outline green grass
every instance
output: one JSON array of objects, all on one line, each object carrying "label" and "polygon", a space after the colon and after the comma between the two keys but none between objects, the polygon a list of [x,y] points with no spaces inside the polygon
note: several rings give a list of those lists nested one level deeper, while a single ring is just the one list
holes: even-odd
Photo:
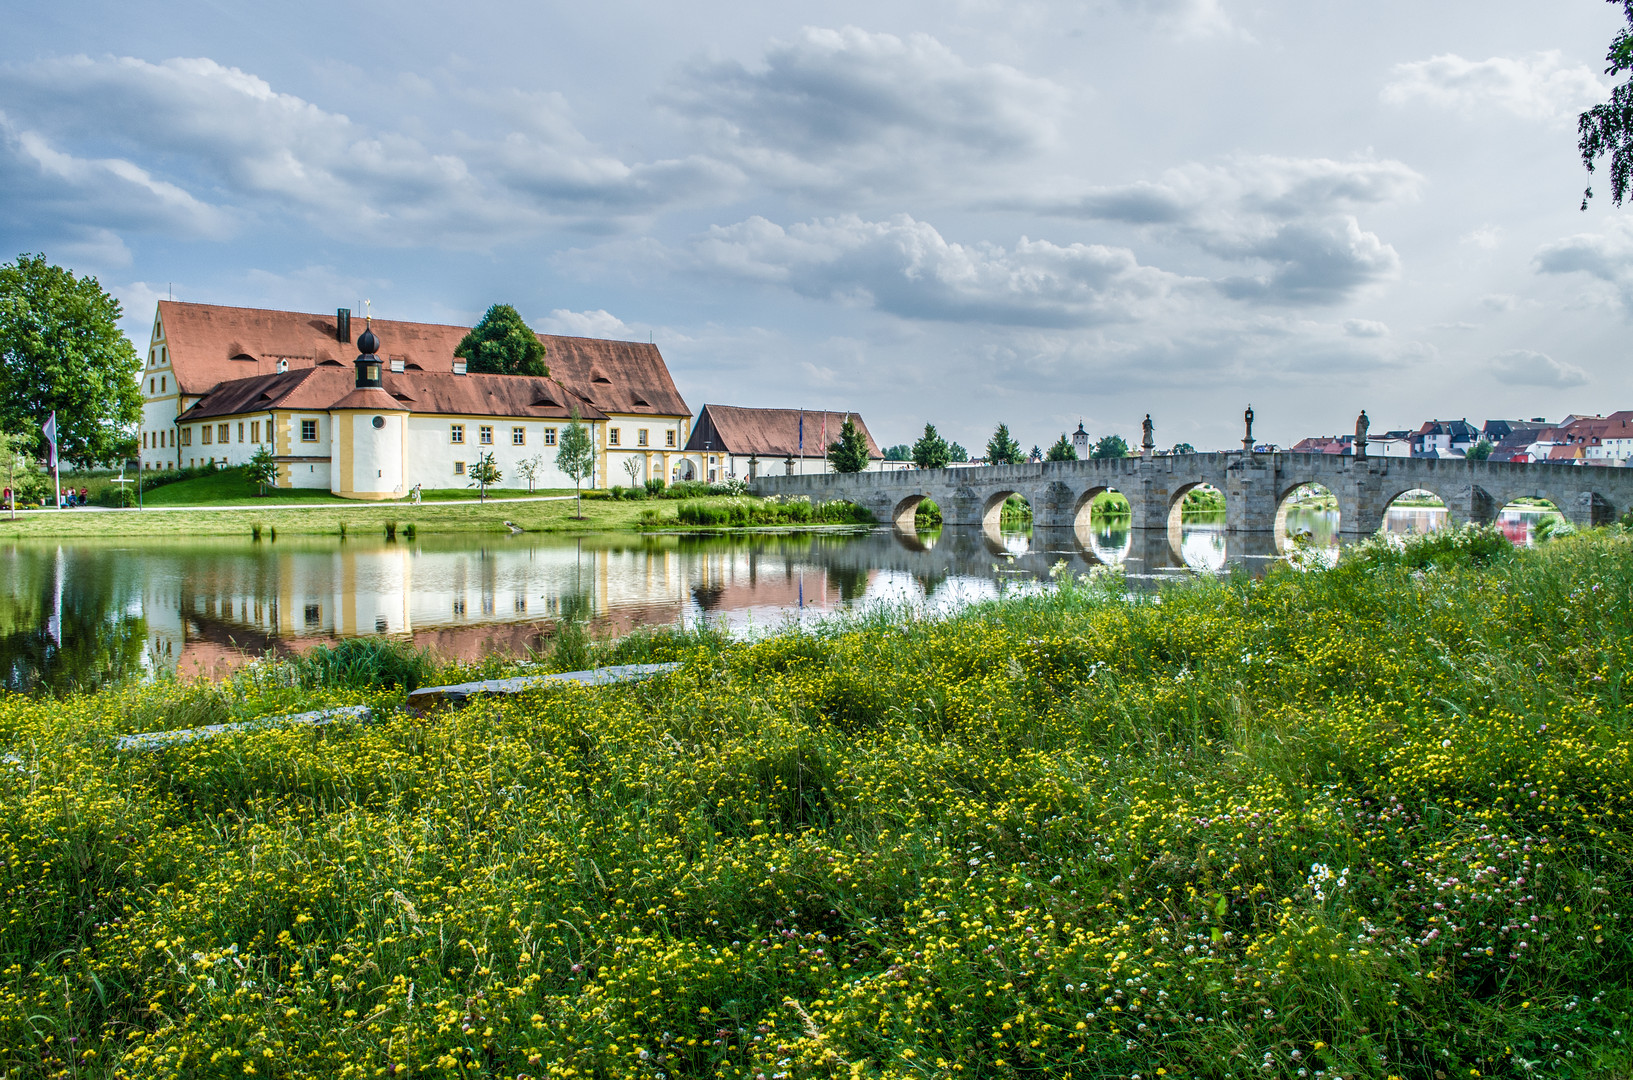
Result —
[{"label": "green grass", "polygon": [[[885,611],[739,642],[707,629],[593,642],[568,626],[546,666],[677,659],[678,675],[595,691],[564,686],[422,719],[390,712],[412,679],[461,680],[513,671],[502,659],[432,671],[424,654],[377,644],[248,669],[223,685],[163,683],[52,700],[0,695],[0,747],[21,760],[0,782],[0,1071],[11,1077],[375,1076],[852,1077],[1273,1078],[1626,1077],[1633,1058],[1633,536],[1600,530],[1518,553],[1489,528],[1365,545],[1330,570],[1202,579],[1135,600],[1113,572],[935,619]],[[270,730],[129,758],[111,749],[112,736],[362,700],[387,713],[378,724]]]},{"label": "green grass", "polygon": [[[244,468],[228,468],[202,476],[167,484],[144,493],[144,505],[158,507],[203,506],[263,506],[296,503],[330,503],[355,505],[358,501],[334,495],[326,489],[274,488],[258,495],[256,486],[245,479]],[[475,487],[422,490],[422,500],[428,502],[480,499],[480,492]],[[531,493],[524,488],[493,488],[488,489],[487,498],[522,498],[573,493],[571,489],[541,489]],[[392,501],[407,506],[407,496]]]}]

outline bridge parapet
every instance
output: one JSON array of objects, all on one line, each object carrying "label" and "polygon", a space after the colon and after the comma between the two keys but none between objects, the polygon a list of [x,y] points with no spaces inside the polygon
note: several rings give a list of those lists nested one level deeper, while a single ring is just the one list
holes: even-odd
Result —
[{"label": "bridge parapet", "polygon": [[1337,497],[1342,537],[1352,542],[1381,529],[1390,503],[1409,490],[1428,490],[1442,499],[1453,522],[1491,522],[1506,505],[1524,496],[1552,501],[1575,525],[1606,524],[1633,506],[1633,469],[1444,459],[1356,458],[1340,455],[1233,452],[925,470],[757,477],[750,488],[761,496],[803,496],[816,501],[846,500],[867,507],[878,519],[911,530],[916,506],[928,497],[938,505],[946,524],[996,526],[1004,499],[1019,494],[1031,504],[1037,526],[1086,529],[1090,502],[1102,491],[1117,491],[1128,499],[1135,529],[1165,529],[1177,536],[1179,509],[1187,492],[1200,485],[1208,484],[1225,494],[1228,533],[1271,533],[1281,544],[1286,500],[1301,486],[1318,483]]}]

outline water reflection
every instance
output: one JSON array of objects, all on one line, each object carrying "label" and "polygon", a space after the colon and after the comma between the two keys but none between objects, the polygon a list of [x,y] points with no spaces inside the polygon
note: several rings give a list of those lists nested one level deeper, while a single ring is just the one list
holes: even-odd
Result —
[{"label": "water reflection", "polygon": [[596,633],[619,633],[638,626],[722,621],[734,628],[765,628],[862,604],[901,601],[940,611],[1011,591],[1046,587],[1051,567],[1063,560],[1078,574],[1100,564],[1124,564],[1133,581],[1238,563],[1261,569],[1277,557],[1268,535],[1230,536],[1216,515],[1185,523],[1177,558],[1166,530],[1130,530],[1128,517],[1097,520],[1090,529],[986,531],[955,527],[923,535],[877,530],[854,532],[755,533],[722,537],[616,534],[573,539],[537,536],[424,538],[416,542],[298,539],[274,543],[182,541],[147,547],[118,542],[14,542],[0,546],[0,564],[13,588],[0,601],[0,678],[9,689],[92,687],[135,674],[218,672],[251,657],[359,635],[397,635],[450,656],[472,658],[494,652],[520,653],[545,647],[564,619],[587,619]]}]

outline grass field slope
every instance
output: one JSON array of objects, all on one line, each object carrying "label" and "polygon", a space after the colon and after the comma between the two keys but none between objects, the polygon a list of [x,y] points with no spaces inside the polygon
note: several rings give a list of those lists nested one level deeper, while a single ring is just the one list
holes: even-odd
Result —
[{"label": "grass field slope", "polygon": [[[391,712],[409,683],[498,673],[502,665],[446,669],[388,644],[253,668],[218,686],[164,682],[89,696],[0,698],[0,891],[0,1072],[9,1077],[990,1077],[1448,1078],[1628,1076],[1633,1002],[1633,729],[1633,536],[1602,530],[1515,552],[1496,532],[1471,530],[1350,550],[1335,569],[1201,580],[1131,599],[1113,574],[931,620],[889,613],[738,642],[703,631],[591,643],[568,627],[550,664],[683,660],[678,673],[632,686],[551,689],[422,719]],[[256,732],[134,756],[114,751],[114,736],[353,702],[376,704],[388,717],[376,724]]]}]

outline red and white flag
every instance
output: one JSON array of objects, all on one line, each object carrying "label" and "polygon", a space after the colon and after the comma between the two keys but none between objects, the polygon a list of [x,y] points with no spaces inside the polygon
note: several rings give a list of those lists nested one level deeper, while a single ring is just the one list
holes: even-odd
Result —
[{"label": "red and white flag", "polygon": [[42,426],[42,431],[47,441],[48,451],[47,468],[55,469],[58,455],[58,431],[54,410],[47,421]]}]

